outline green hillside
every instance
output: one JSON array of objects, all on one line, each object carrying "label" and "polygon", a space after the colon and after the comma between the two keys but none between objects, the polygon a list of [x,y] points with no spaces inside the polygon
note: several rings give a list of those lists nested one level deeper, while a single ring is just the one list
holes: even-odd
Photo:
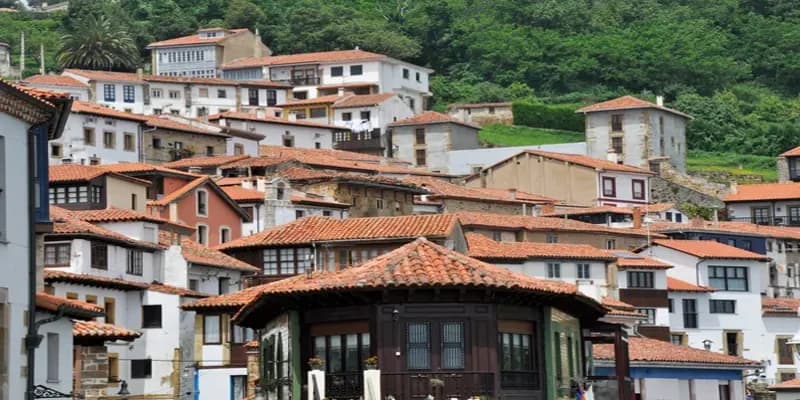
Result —
[{"label": "green hillside", "polygon": [[570,131],[557,130],[519,126],[510,126],[499,124],[485,125],[480,132],[480,138],[481,142],[488,146],[498,146],[496,147],[511,146],[535,145],[580,142],[584,141],[584,134]]}]

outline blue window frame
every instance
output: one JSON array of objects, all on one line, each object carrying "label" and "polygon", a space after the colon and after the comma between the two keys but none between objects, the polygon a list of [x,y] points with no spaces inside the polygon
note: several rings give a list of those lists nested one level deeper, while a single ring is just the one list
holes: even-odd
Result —
[{"label": "blue window frame", "polygon": [[124,85],[123,88],[123,101],[127,103],[131,103],[135,102],[135,89],[133,85]]},{"label": "blue window frame", "polygon": [[103,85],[104,91],[104,101],[113,102],[117,100],[115,100],[116,96],[115,85],[111,84],[105,84]]}]

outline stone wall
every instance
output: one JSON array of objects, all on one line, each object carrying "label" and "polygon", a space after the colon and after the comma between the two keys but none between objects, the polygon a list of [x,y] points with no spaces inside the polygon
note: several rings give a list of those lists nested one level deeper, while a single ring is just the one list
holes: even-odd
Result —
[{"label": "stone wall", "polygon": [[657,169],[658,176],[652,177],[650,181],[651,197],[653,202],[671,202],[679,206],[684,203],[688,203],[704,207],[718,208],[723,209],[725,204],[719,199],[728,193],[729,187],[725,184],[712,182],[700,177],[693,177],[677,171],[667,162],[661,162]]},{"label": "stone wall", "polygon": [[93,346],[79,346],[78,355],[79,359],[76,366],[75,380],[75,393],[80,395],[85,399],[97,399],[107,395],[106,390],[108,386],[108,353],[105,345],[95,345]]},{"label": "stone wall", "polygon": [[778,157],[776,161],[776,165],[778,176],[778,182],[786,182],[790,181],[788,161],[785,157]]}]

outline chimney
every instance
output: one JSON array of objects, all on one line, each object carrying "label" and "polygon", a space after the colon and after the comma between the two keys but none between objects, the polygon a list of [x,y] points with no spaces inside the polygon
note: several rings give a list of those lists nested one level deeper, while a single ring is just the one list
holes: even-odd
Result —
[{"label": "chimney", "polygon": [[517,199],[517,189],[513,188],[509,189],[508,189],[511,199]]},{"label": "chimney", "polygon": [[337,96],[341,97],[344,96],[345,92],[345,89],[343,87],[339,87],[337,91]]},{"label": "chimney", "polygon": [[734,180],[730,182],[730,194],[737,194],[738,192],[738,182]]},{"label": "chimney", "polygon": [[138,80],[143,80],[143,76],[144,76],[142,68],[137,68],[136,72]]},{"label": "chimney", "polygon": [[547,214],[554,213],[555,211],[555,205],[551,203],[545,203],[547,204],[542,204],[540,207],[540,214]]},{"label": "chimney", "polygon": [[663,96],[659,95],[660,96],[656,96],[656,104],[659,106],[663,106],[664,104],[664,100]]},{"label": "chimney", "polygon": [[612,148],[610,148],[607,153],[607,160],[613,163],[618,163],[618,155],[614,149]]},{"label": "chimney", "polygon": [[636,229],[640,229],[642,226],[642,212],[640,208],[641,207],[633,207],[632,210],[633,228]]},{"label": "chimney", "polygon": [[296,122],[297,120],[297,116],[295,112],[289,112],[287,115],[288,121],[292,122]]},{"label": "chimney", "polygon": [[702,217],[693,217],[691,220],[691,226],[694,227],[703,227],[705,224],[705,222]]}]

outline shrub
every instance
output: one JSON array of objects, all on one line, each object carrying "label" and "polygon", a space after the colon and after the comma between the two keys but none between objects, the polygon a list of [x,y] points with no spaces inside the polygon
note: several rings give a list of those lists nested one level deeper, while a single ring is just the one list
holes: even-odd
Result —
[{"label": "shrub", "polygon": [[553,129],[580,132],[584,132],[584,118],[582,114],[575,113],[576,107],[572,105],[551,105],[519,101],[513,103],[514,125],[518,125],[541,128]]}]

